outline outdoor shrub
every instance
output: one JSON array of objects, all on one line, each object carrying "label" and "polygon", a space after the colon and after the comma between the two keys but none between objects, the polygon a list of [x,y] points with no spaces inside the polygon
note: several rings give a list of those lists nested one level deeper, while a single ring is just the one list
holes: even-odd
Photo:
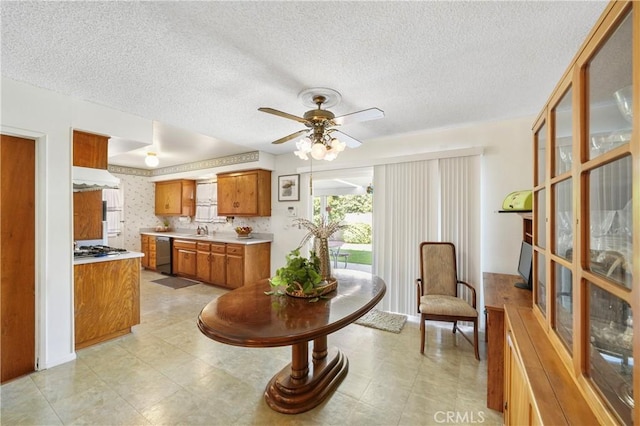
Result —
[{"label": "outdoor shrub", "polygon": [[365,223],[356,223],[350,225],[343,233],[343,238],[346,243],[359,244],[370,244],[372,240],[372,230],[370,225]]}]

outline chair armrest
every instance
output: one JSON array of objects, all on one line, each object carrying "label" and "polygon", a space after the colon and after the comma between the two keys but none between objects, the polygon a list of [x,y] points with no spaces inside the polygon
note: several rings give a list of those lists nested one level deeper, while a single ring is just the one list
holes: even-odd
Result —
[{"label": "chair armrest", "polygon": [[415,282],[416,283],[417,295],[417,311],[420,312],[419,305],[420,307],[420,299],[423,294],[423,286],[422,279],[418,278]]},{"label": "chair armrest", "polygon": [[476,306],[476,291],[474,287],[468,283],[463,281],[458,280],[457,283],[462,284],[468,288],[471,291],[472,295],[472,305],[475,310]]}]

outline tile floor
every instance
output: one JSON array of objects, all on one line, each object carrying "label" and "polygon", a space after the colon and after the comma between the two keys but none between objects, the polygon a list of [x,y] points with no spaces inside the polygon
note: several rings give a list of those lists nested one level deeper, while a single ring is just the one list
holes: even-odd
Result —
[{"label": "tile floor", "polygon": [[460,337],[455,337],[448,326],[429,325],[426,355],[419,354],[419,331],[417,322],[409,321],[399,335],[353,324],[329,336],[329,345],[339,346],[349,359],[349,373],[331,397],[311,411],[297,415],[285,415],[274,412],[264,403],[263,392],[268,380],[290,361],[290,348],[240,348],[217,343],[203,336],[194,324],[201,307],[226,290],[200,284],[177,290],[149,282],[160,275],[149,271],[142,271],[141,295],[142,319],[129,335],[78,351],[75,361],[17,379],[1,386],[1,425],[48,425],[71,424],[114,425],[364,425],[502,424],[502,416],[485,405],[486,379],[486,359],[476,362],[471,346]]}]

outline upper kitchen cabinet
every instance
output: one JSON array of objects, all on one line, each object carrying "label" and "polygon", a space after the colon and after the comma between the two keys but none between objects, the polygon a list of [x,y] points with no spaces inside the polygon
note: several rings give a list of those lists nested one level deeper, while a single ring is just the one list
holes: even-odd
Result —
[{"label": "upper kitchen cabinet", "polygon": [[195,180],[172,180],[174,181],[157,182],[155,186],[155,214],[159,216],[195,216]]},{"label": "upper kitchen cabinet", "polygon": [[[74,229],[74,240],[82,240],[103,239],[103,214],[102,191],[88,191],[86,192],[73,192],[73,199]],[[73,166],[83,167],[97,169],[107,169],[108,147],[108,143],[109,137],[75,130],[73,132]]]},{"label": "upper kitchen cabinet", "polygon": [[73,130],[73,165],[83,167],[101,169],[108,169],[108,143],[109,137]]},{"label": "upper kitchen cabinet", "polygon": [[253,170],[219,174],[217,175],[218,193],[218,215],[223,216],[271,216],[271,171],[257,169]]}]

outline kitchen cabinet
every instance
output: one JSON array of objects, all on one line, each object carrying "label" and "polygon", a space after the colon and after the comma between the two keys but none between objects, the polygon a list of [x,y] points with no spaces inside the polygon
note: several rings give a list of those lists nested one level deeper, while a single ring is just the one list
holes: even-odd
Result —
[{"label": "kitchen cabinet", "polygon": [[108,169],[108,143],[109,137],[75,130],[73,132],[73,165],[83,167],[99,169]]},{"label": "kitchen cabinet", "polygon": [[[102,191],[97,191],[74,192],[73,197],[74,233],[73,237],[75,241],[82,240],[103,239],[103,228]],[[73,133],[73,166],[77,166],[100,169],[107,169],[108,147],[108,137],[74,130]]]},{"label": "kitchen cabinet", "polygon": [[211,267],[210,283],[222,286],[226,286],[227,279],[226,268],[227,261],[226,258],[226,244],[212,244],[211,247],[210,263]]},{"label": "kitchen cabinet", "polygon": [[271,216],[271,171],[257,169],[245,171],[228,173],[222,173],[217,175],[217,183],[218,215],[223,216]]},{"label": "kitchen cabinet", "polygon": [[156,270],[157,263],[156,246],[156,238],[152,236],[143,234],[141,237],[141,250],[144,255],[141,261],[142,265],[145,269]]},{"label": "kitchen cabinet", "polygon": [[196,277],[197,273],[197,246],[195,241],[174,240],[173,245],[173,273],[177,275],[188,277]]},{"label": "kitchen cabinet", "polygon": [[74,241],[85,240],[95,240],[103,238],[103,213],[102,190],[95,191],[73,192],[73,237]]},{"label": "kitchen cabinet", "polygon": [[74,266],[74,296],[75,346],[76,350],[107,340],[129,333],[132,326],[140,323],[140,258],[125,259],[83,264]]},{"label": "kitchen cabinet", "polygon": [[196,247],[197,251],[196,256],[196,278],[201,281],[206,282],[210,282],[211,278],[211,255],[210,248],[211,244],[207,243],[196,243]]},{"label": "kitchen cabinet", "polygon": [[532,126],[533,182],[533,313],[548,337],[554,358],[565,367],[565,371],[579,387],[601,424],[640,424],[640,410],[635,409],[634,396],[640,395],[639,369],[633,361],[640,355],[640,333],[634,330],[633,312],[638,310],[640,298],[640,243],[640,192],[637,185],[640,180],[640,40],[640,2],[611,1],[564,73]]},{"label": "kitchen cabinet", "polygon": [[228,288],[236,288],[248,284],[256,282],[261,279],[268,278],[270,274],[270,243],[252,244],[248,245],[225,243],[204,243],[196,242],[196,278],[205,283],[211,284]]},{"label": "kitchen cabinet", "polygon": [[[226,280],[226,286],[230,288],[237,288],[243,286],[245,282],[244,281],[245,272],[244,255],[245,247],[240,245],[227,244],[226,251],[226,259],[227,263],[226,268],[227,275]],[[249,273],[248,269],[246,272]]]},{"label": "kitchen cabinet", "polygon": [[195,180],[172,180],[174,181],[157,182],[155,186],[155,214],[159,216],[195,216]]}]

